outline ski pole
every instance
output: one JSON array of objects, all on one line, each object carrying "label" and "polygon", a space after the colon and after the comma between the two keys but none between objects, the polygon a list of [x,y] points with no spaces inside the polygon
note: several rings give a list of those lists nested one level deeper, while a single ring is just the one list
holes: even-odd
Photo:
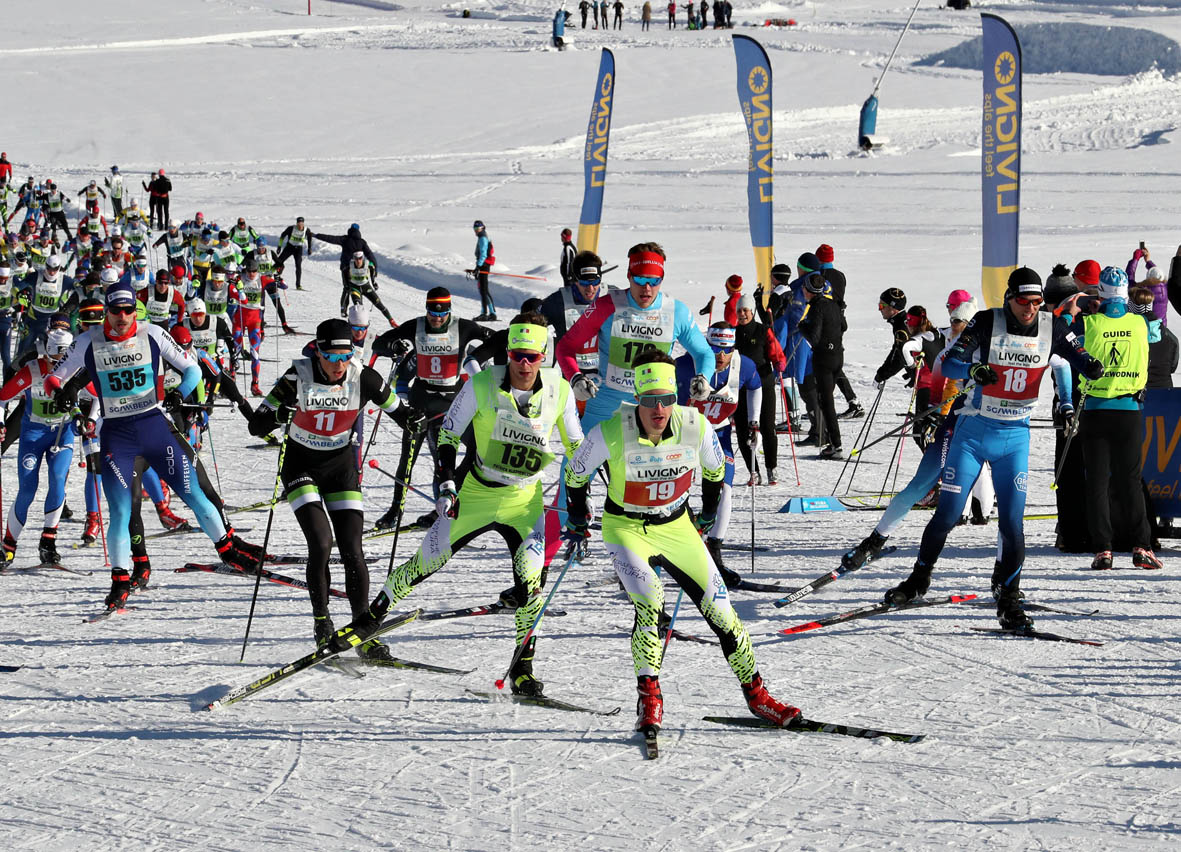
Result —
[{"label": "ski pole", "polygon": [[568,549],[568,555],[560,573],[552,585],[549,593],[541,608],[517,649],[507,670],[503,677],[494,682],[498,690],[503,690],[507,679],[528,646],[529,642],[569,568],[575,560],[578,550],[572,542]]},{"label": "ski pole", "polygon": [[[853,449],[845,461],[831,494],[835,495],[837,489],[849,464],[859,453],[858,446],[866,435],[867,430],[875,415],[883,393],[885,384],[883,382],[875,398],[853,444]],[[853,477],[856,471],[856,464],[846,491],[846,495],[851,487]]]},{"label": "ski pole", "polygon": [[793,461],[793,465],[797,479],[797,487],[802,484],[799,474],[797,457],[795,449],[794,432],[792,426],[792,420],[784,381],[783,374],[779,372],[778,376],[784,407],[785,420],[787,424],[787,430],[789,438],[789,445],[791,452]]},{"label": "ski pole", "polygon": [[[110,567],[109,557],[105,535],[105,524],[102,509],[102,503],[99,488],[99,475],[97,470],[93,477],[96,500],[97,511],[99,518],[100,538],[102,543],[104,556],[104,567]],[[95,467],[98,467],[96,463]]]},{"label": "ski pole", "polygon": [[[751,574],[755,574],[755,520],[756,490],[752,486],[751,493],[751,546],[750,550],[751,558]],[[757,456],[754,461],[756,473],[758,473]]]},{"label": "ski pole", "polygon": [[220,473],[217,461],[212,424],[210,421],[207,431],[215,473],[218,483],[218,493],[221,494],[224,492],[220,478]]},{"label": "ski pole", "polygon": [[[941,409],[946,404],[965,394],[976,386],[970,382],[961,389],[939,403],[932,405],[915,415],[914,419],[918,420]],[[892,437],[909,428],[909,424],[905,422],[900,426],[891,430],[869,443],[856,452],[859,456],[865,450]]]},{"label": "ski pole", "polygon": [[[368,466],[386,476],[405,489],[418,495],[432,503],[436,502],[434,497],[421,489],[414,486],[408,483],[381,467],[377,459],[372,459],[368,461]],[[408,467],[412,466],[416,452],[412,442]],[[404,507],[405,502],[404,497],[399,508]]]},{"label": "ski pole", "polygon": [[1086,387],[1081,393],[1079,406],[1067,426],[1066,430],[1066,441],[1064,445],[1062,454],[1055,471],[1054,479],[1051,485],[1051,491],[1057,491],[1059,478],[1064,467],[1071,444],[1078,431],[1081,413],[1087,394]]},{"label": "ski pole", "polygon": [[666,632],[663,645],[661,652],[661,664],[666,654],[669,644],[674,634],[674,626],[677,620],[678,615],[684,592],[684,587],[679,587],[677,598],[674,605],[674,611],[666,628]]},{"label": "ski pole", "polygon": [[898,431],[896,447],[896,453],[891,452],[891,457],[878,498],[879,503],[888,490],[886,484],[890,477],[891,471],[895,470],[895,484],[897,479],[896,464],[899,468],[906,435],[910,422],[910,415],[913,409],[915,397],[917,390],[917,376],[908,405],[907,412],[907,417],[904,421],[903,425]]},{"label": "ski pole", "polygon": [[885,66],[882,73],[876,82],[871,96],[876,95],[883,80],[891,65],[897,50],[910,27],[914,16],[922,0],[916,0],[902,32],[897,40]]},{"label": "ski pole", "polygon": [[256,580],[250,608],[239,662],[244,661],[244,656],[252,622],[262,577],[262,568],[272,528],[275,506],[280,496],[282,485],[281,475],[283,467],[291,420],[285,424],[283,437],[280,447],[275,483],[269,509],[267,523],[262,546],[262,555],[257,566]]}]

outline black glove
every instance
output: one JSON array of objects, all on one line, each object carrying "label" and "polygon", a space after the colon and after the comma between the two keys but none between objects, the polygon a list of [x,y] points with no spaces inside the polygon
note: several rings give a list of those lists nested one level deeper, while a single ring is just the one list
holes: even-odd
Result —
[{"label": "black glove", "polygon": [[1100,360],[1092,358],[1083,369],[1083,373],[1088,380],[1095,381],[1102,377],[1105,373],[1105,368]]},{"label": "black glove", "polygon": [[179,409],[184,400],[177,388],[166,392],[164,399],[164,405],[166,409],[171,410]]},{"label": "black glove", "polygon": [[72,410],[76,405],[76,395],[63,386],[54,392],[53,397],[55,405],[60,412],[67,412]]},{"label": "black glove", "polygon": [[913,388],[916,382],[918,370],[914,367],[904,367],[904,373],[906,378],[905,387],[908,388]]},{"label": "black glove", "polygon": [[395,410],[391,416],[398,425],[405,431],[412,432],[416,432],[420,431],[425,421],[425,417],[423,413],[417,409],[407,405],[401,405]]},{"label": "black glove", "polygon": [[933,442],[943,423],[945,418],[939,411],[935,411],[919,419],[915,425],[915,434],[921,445],[925,448]]},{"label": "black glove", "polygon": [[403,338],[394,341],[391,347],[391,357],[397,359],[401,359],[410,353],[414,349],[413,342]]},{"label": "black glove", "polygon": [[585,516],[576,518],[573,514],[568,514],[566,523],[560,535],[561,539],[567,542],[576,561],[580,560],[585,556],[590,535],[589,526],[589,519]]},{"label": "black glove", "polygon": [[977,363],[972,365],[969,371],[969,375],[977,384],[983,386],[993,384],[999,382],[999,377],[995,370],[989,365],[985,363]]}]

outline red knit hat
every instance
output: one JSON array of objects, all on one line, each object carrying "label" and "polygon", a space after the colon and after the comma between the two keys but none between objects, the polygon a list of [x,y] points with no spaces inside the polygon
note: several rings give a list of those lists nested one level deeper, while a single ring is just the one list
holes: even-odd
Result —
[{"label": "red knit hat", "polygon": [[835,257],[833,248],[827,244],[821,244],[817,249],[815,253],[820,262],[825,263],[833,263]]},{"label": "red knit hat", "polygon": [[1073,276],[1076,282],[1082,286],[1098,286],[1099,283],[1100,269],[1098,262],[1092,259],[1088,259],[1080,262],[1074,269]]},{"label": "red knit hat", "polygon": [[735,274],[728,277],[725,283],[726,290],[730,293],[735,293],[740,292],[743,284],[743,280],[741,276]]}]

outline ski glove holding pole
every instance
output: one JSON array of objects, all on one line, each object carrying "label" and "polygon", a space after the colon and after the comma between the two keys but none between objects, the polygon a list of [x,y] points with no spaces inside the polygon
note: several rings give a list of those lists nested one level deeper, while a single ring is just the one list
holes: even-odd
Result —
[{"label": "ski glove holding pole", "polygon": [[597,383],[590,377],[583,373],[579,372],[572,377],[569,383],[572,390],[577,400],[584,402],[596,396],[598,391]]},{"label": "ski glove holding pole", "polygon": [[978,385],[985,386],[997,383],[1000,379],[994,368],[986,363],[977,363],[972,365],[969,371],[969,375]]},{"label": "ski glove holding pole", "polygon": [[458,516],[459,498],[454,480],[448,479],[439,483],[438,496],[436,503],[436,509],[440,517],[445,516],[454,519]]}]

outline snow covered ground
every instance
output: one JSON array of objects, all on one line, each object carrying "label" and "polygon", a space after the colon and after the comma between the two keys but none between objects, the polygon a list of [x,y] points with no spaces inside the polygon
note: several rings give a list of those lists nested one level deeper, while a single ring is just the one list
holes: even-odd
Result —
[{"label": "snow covered ground", "polygon": [[[390,638],[398,656],[477,669],[464,677],[389,671],[358,681],[318,670],[219,713],[197,712],[210,700],[311,649],[306,596],[265,584],[244,665],[237,662],[251,585],[235,578],[170,572],[186,559],[215,557],[199,534],[152,542],[157,587],[130,614],[82,626],[108,587],[100,552],[68,553],[91,576],[2,576],[0,663],[24,666],[2,677],[0,844],[17,849],[728,849],[1162,849],[1181,836],[1181,684],[1177,552],[1165,552],[1166,571],[1094,575],[1053,548],[1053,521],[1029,521],[1025,589],[1033,601],[1100,612],[1095,617],[1038,616],[1039,627],[1107,642],[1100,648],[997,639],[968,629],[995,625],[991,610],[961,604],[782,638],[779,628],[873,601],[909,567],[927,513],[915,511],[896,537],[899,553],[786,610],[748,592],[734,594],[770,686],[813,717],[925,733],[922,744],[728,730],[700,721],[703,714],[744,714],[740,692],[716,647],[674,642],[664,668],[666,755],[647,764],[630,732],[634,691],[627,637],[631,609],[616,591],[586,586],[608,570],[602,549],[556,593],[568,615],[545,622],[537,668],[552,695],[623,710],[610,718],[487,703],[466,694],[499,678],[513,648],[505,616],[410,626]],[[129,177],[165,167],[175,183],[173,214],[246,219],[271,237],[301,214],[314,230],[339,233],[356,220],[379,255],[383,297],[400,320],[418,314],[428,286],[452,286],[461,316],[478,312],[468,266],[473,218],[487,221],[504,272],[550,275],[534,289],[496,283],[502,316],[525,295],[557,286],[558,229],[576,224],[582,189],[580,151],[600,45],[616,51],[618,84],[600,253],[614,264],[632,243],[655,238],[669,250],[668,292],[699,308],[733,271],[754,279],[745,215],[746,136],[737,104],[729,33],[666,31],[660,10],[642,34],[634,0],[622,32],[574,29],[571,51],[547,49],[554,5],[527,0],[463,4],[347,2],[288,0],[8,1],[0,47],[0,73],[30,111],[9,110],[0,140],[17,170],[79,188],[117,162]],[[850,280],[847,372],[868,403],[871,375],[889,342],[874,308],[881,289],[898,285],[937,316],[948,290],[979,285],[979,72],[914,64],[979,35],[978,15],[922,6],[882,89],[879,131],[891,144],[872,158],[853,157],[857,112],[898,35],[910,3],[800,1],[735,10],[735,22],[769,49],[776,79],[777,243],[782,261],[830,242]],[[1026,76],[1022,258],[1040,271],[1086,257],[1121,266],[1141,239],[1163,263],[1177,246],[1177,79],[1152,70],[1126,77],[1101,73],[1138,44],[1119,35],[1086,44],[1094,72]],[[784,441],[779,486],[756,490],[756,578],[798,584],[823,573],[875,523],[872,511],[803,518],[773,511],[794,495],[828,494],[841,467],[802,454],[797,485]],[[984,4],[1016,24],[1118,25],[1181,39],[1181,1],[1144,5],[1011,1]],[[501,542],[485,538],[417,590],[407,603],[431,610],[490,601],[510,578]],[[243,505],[270,496],[275,461],[229,411],[219,412],[213,436],[226,502]],[[932,592],[987,592],[996,524],[955,531]],[[307,269],[310,290],[288,294],[293,322],[306,330],[336,310],[336,253],[320,250]],[[1052,512],[1051,431],[1034,430],[1029,511]],[[271,551],[300,552],[303,541],[285,505],[277,508]],[[880,489],[891,442],[858,471],[855,490]],[[267,339],[264,385],[303,341]],[[730,540],[749,542],[751,495],[741,488]],[[895,424],[907,398],[896,380],[873,431]],[[372,475],[365,485],[370,518],[388,506],[390,488]],[[376,456],[392,470],[399,436],[384,425]],[[16,563],[32,562],[38,503]],[[261,541],[267,514],[236,516]],[[799,21],[794,29],[747,28],[781,16]],[[2,466],[10,503],[17,465],[11,453]],[[75,469],[68,502],[81,515],[81,477]],[[681,610],[685,631],[706,630],[698,614]],[[728,550],[731,565],[747,573],[750,555]],[[912,443],[902,454],[903,477],[918,460]],[[77,522],[61,525],[63,542],[81,533]],[[398,542],[408,556],[420,533]],[[385,560],[388,538],[370,551]]]}]

